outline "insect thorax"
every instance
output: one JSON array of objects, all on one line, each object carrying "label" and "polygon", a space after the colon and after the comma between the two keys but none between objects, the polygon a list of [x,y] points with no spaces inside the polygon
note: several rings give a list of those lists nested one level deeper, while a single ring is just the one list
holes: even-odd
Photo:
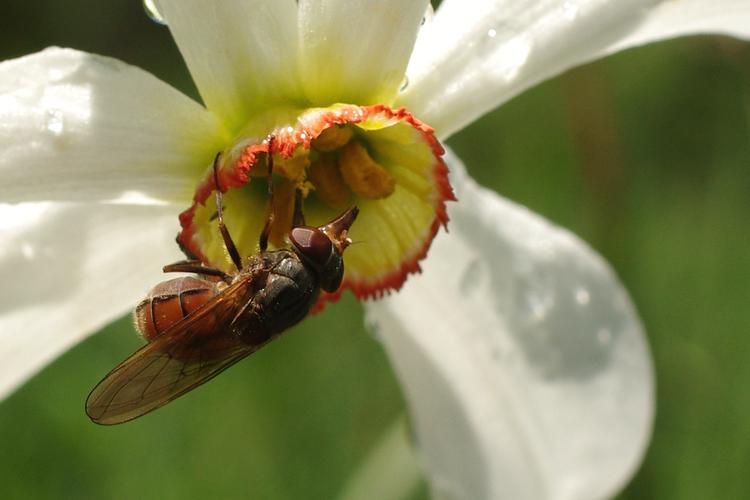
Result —
[{"label": "insect thorax", "polygon": [[[294,252],[287,250],[280,250],[264,253],[261,257],[265,284],[254,294],[252,313],[250,310],[245,318],[249,333],[253,336],[271,337],[280,333],[294,325],[303,319],[317,300],[320,292],[319,281],[314,272],[302,262]],[[254,343],[258,339],[247,339]]]}]

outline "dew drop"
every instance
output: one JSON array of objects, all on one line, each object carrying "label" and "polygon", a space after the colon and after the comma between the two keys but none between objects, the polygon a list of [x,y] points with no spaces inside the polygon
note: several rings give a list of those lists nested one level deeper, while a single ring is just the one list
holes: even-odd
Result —
[{"label": "dew drop", "polygon": [[383,340],[382,335],[382,331],[380,323],[374,318],[370,315],[365,315],[365,327],[368,333],[378,342],[382,343]]},{"label": "dew drop", "polygon": [[52,133],[53,135],[58,136],[62,135],[64,128],[64,120],[63,115],[61,111],[56,109],[50,109],[46,111],[46,121],[45,126],[46,130]]},{"label": "dew drop", "polygon": [[[493,68],[493,72],[499,77],[506,81],[510,81],[516,78],[529,59],[532,48],[530,40],[523,35],[518,36],[503,42],[502,46],[491,57],[491,63],[489,66]],[[488,32],[486,40],[492,40],[493,43],[498,43],[491,37]],[[498,36],[496,31],[495,36]]]},{"label": "dew drop", "polygon": [[434,17],[434,9],[431,3],[428,3],[428,5],[423,16],[421,20],[420,25],[423,26],[429,25],[432,21]]},{"label": "dew drop", "polygon": [[404,92],[408,87],[410,82],[408,76],[404,76],[400,87],[399,88],[399,92]]},{"label": "dew drop", "polygon": [[165,19],[159,11],[156,6],[154,0],[143,0],[143,6],[146,13],[149,18],[154,22],[161,25],[165,25],[167,24]]},{"label": "dew drop", "polygon": [[34,260],[36,256],[36,250],[29,242],[25,242],[21,244],[20,250],[24,258],[28,261]]},{"label": "dew drop", "polygon": [[555,301],[551,294],[547,292],[530,290],[525,297],[527,311],[530,313],[529,318],[533,324],[545,320],[551,309],[555,306]]},{"label": "dew drop", "polygon": [[497,36],[497,32],[494,28],[490,28],[487,32],[487,36],[490,38],[494,38]]},{"label": "dew drop", "polygon": [[578,304],[583,305],[588,305],[591,299],[589,291],[583,287],[579,287],[575,292],[575,298]]},{"label": "dew drop", "polygon": [[481,261],[477,258],[473,258],[468,262],[461,275],[459,286],[460,291],[467,296],[478,291],[482,286],[482,279],[486,272],[483,272]]}]

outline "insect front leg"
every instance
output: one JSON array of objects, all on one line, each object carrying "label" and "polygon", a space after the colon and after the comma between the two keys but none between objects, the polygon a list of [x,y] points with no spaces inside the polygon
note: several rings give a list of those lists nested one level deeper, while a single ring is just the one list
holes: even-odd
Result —
[{"label": "insect front leg", "polygon": [[305,220],[304,215],[302,211],[302,192],[300,188],[295,189],[294,211],[293,214],[293,223],[292,227],[298,227],[305,226]]},{"label": "insect front leg", "polygon": [[218,171],[218,164],[222,153],[217,153],[213,165],[213,173],[215,186],[217,213],[219,229],[222,235],[226,249],[230,256],[238,271],[242,269],[242,264],[240,255],[223,220],[222,193],[219,182]]},{"label": "insect front leg", "polygon": [[215,276],[219,277],[228,284],[232,282],[232,277],[226,273],[218,269],[204,266],[199,260],[183,260],[167,265],[163,267],[163,272],[167,273],[170,272],[183,272],[199,274],[210,276]]}]

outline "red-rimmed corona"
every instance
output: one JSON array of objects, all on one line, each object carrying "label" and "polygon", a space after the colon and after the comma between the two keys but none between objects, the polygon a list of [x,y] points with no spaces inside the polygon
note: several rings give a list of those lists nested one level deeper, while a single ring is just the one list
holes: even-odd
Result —
[{"label": "red-rimmed corona", "polygon": [[[265,196],[260,182],[267,174],[265,158],[273,154],[276,185],[274,206],[275,222],[270,235],[270,246],[277,248],[284,245],[284,237],[290,228],[294,194],[301,191],[305,217],[316,226],[332,219],[346,206],[357,205],[362,212],[350,236],[361,243],[346,252],[346,275],[338,292],[321,294],[320,307],[327,301],[336,300],[344,290],[349,290],[360,300],[380,297],[401,287],[411,273],[420,272],[420,261],[425,257],[438,230],[448,222],[446,202],[455,199],[448,180],[448,169],[442,157],[444,150],[431,128],[403,108],[395,109],[383,104],[362,106],[340,103],[325,107],[279,112],[253,122],[236,132],[222,152],[218,173],[225,195],[227,225],[232,226],[237,246],[247,253],[256,245],[255,238],[264,223],[263,211]],[[214,209],[205,203],[211,198],[215,183],[211,175],[206,174],[196,187],[192,205],[180,215],[181,231],[177,239],[185,250],[206,264],[225,270],[231,265],[213,224]],[[264,139],[270,134],[276,137],[272,144]]]}]

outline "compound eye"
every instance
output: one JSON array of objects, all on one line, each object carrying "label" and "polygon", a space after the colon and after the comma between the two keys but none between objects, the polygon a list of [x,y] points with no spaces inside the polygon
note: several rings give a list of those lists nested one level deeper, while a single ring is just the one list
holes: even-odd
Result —
[{"label": "compound eye", "polygon": [[290,240],[302,256],[306,258],[309,262],[317,267],[321,270],[326,266],[331,256],[333,249],[333,245],[330,239],[320,230],[316,228],[306,227],[296,227],[291,230],[289,236]]}]

